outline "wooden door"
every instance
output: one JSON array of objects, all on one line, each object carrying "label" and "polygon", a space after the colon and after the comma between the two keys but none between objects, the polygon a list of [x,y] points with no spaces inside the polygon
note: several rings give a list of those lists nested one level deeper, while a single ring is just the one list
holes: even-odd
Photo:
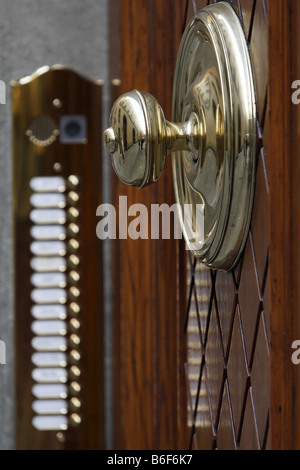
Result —
[{"label": "wooden door", "polygon": [[[257,168],[255,198],[250,231],[242,259],[232,273],[226,273],[209,270],[185,251],[183,244],[172,240],[118,240],[114,247],[115,312],[114,379],[114,448],[137,449],[245,449],[296,448],[299,443],[299,433],[295,424],[299,415],[298,382],[298,369],[291,361],[291,343],[299,337],[298,311],[298,267],[299,251],[296,240],[299,233],[297,213],[299,164],[296,159],[297,139],[297,109],[291,104],[290,93],[292,77],[300,69],[290,49],[290,40],[298,40],[299,8],[296,1],[234,0],[229,2],[237,13],[248,41],[254,76],[257,108]],[[113,4],[111,29],[115,60],[111,59],[112,78],[120,78],[121,83],[116,92],[121,93],[137,88],[154,94],[163,107],[169,120],[173,76],[177,51],[182,33],[187,23],[200,9],[213,2],[205,0],[158,0],[152,1],[122,0]],[[174,203],[170,161],[166,170],[159,183],[141,190],[127,187],[112,176],[113,198],[117,207],[119,195],[126,195],[129,203]]]},{"label": "wooden door", "polygon": [[[178,312],[177,278],[178,248],[175,240],[132,240],[128,239],[115,242],[115,266],[114,287],[118,295],[115,299],[114,333],[116,350],[114,367],[115,375],[114,399],[115,425],[114,431],[115,448],[136,449],[175,448],[178,441],[177,416],[178,391]],[[185,23],[185,3],[180,0],[148,1],[121,1],[114,12],[111,24],[113,50],[115,55],[118,45],[116,38],[119,28],[115,23],[116,14],[120,14],[120,73],[121,83],[118,94],[135,88],[152,93],[160,102],[169,118],[171,105],[173,74],[178,47]],[[165,176],[156,184],[143,190],[126,186],[113,175],[112,180],[114,205],[119,208],[119,195],[127,196],[128,207],[134,203],[142,203],[149,207],[151,203],[167,203],[171,205],[174,201],[170,160]],[[112,70],[116,73],[115,64],[113,60]]]},{"label": "wooden door", "polygon": [[[257,113],[257,133],[258,137],[256,187],[253,213],[250,231],[243,257],[232,273],[209,270],[192,258],[188,261],[188,304],[186,325],[187,347],[186,374],[188,386],[189,405],[186,435],[190,438],[189,445],[196,449],[247,449],[256,449],[269,447],[270,367],[270,307],[268,282],[269,226],[268,148],[266,143],[268,122],[267,114],[268,52],[268,29],[266,3],[260,0],[244,2],[232,1],[232,6],[241,20],[249,46],[255,82]],[[193,2],[189,2],[188,19],[196,13],[196,9],[204,7],[208,2]]]}]

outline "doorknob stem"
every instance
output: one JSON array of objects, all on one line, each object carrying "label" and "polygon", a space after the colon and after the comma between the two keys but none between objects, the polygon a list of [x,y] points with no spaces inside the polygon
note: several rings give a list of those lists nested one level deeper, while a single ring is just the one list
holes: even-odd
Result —
[{"label": "doorknob stem", "polygon": [[197,115],[193,111],[187,121],[182,123],[175,123],[166,121],[166,130],[168,142],[167,149],[167,154],[172,153],[178,151],[184,150],[191,151],[195,157],[198,157],[198,154],[201,147],[201,139],[205,136],[203,131],[204,127],[200,121]]}]

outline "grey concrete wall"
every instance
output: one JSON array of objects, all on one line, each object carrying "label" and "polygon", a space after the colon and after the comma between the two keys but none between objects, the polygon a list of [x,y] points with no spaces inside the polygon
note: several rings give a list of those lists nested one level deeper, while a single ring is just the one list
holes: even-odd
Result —
[{"label": "grey concrete wall", "polygon": [[[14,319],[13,306],[12,227],[11,158],[11,108],[9,82],[30,74],[42,65],[52,65],[58,63],[69,66],[87,76],[104,80],[104,96],[105,100],[104,121],[107,114],[108,93],[107,50],[107,0],[0,0],[0,79],[6,83],[6,104],[0,104],[0,339],[6,342],[6,365],[0,365],[0,449],[14,449],[14,410],[13,379],[14,369],[13,330]],[[104,168],[104,180],[108,168]]]}]

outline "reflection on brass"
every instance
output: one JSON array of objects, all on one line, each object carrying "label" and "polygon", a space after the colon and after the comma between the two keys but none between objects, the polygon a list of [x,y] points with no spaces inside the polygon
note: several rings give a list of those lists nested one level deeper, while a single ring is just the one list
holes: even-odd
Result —
[{"label": "reflection on brass", "polygon": [[77,366],[73,365],[72,367],[71,365],[70,371],[75,377],[79,377],[81,375],[81,371],[80,370]]},{"label": "reflection on brass", "polygon": [[80,311],[80,306],[75,302],[71,302],[69,307],[71,311],[71,313],[76,314],[78,314]]},{"label": "reflection on brass", "polygon": [[69,273],[69,278],[71,282],[78,282],[80,280],[80,276],[79,273],[73,270]]},{"label": "reflection on brass", "polygon": [[197,158],[203,136],[203,126],[201,121],[194,112],[185,123],[177,124],[166,121],[162,109],[155,98],[147,93],[134,90],[118,98],[113,107],[111,114],[112,127],[108,128],[104,133],[104,144],[107,151],[112,154],[112,164],[119,178],[125,183],[135,186],[142,187],[158,180],[165,166],[167,154],[183,149],[191,151]]},{"label": "reflection on brass", "polygon": [[72,266],[78,266],[80,262],[79,258],[77,256],[73,255],[72,254],[69,258],[69,264]]},{"label": "reflection on brass", "polygon": [[80,323],[76,318],[72,318],[70,321],[70,324],[72,328],[76,330],[80,328]]},{"label": "reflection on brass", "polygon": [[58,172],[62,170],[62,166],[59,162],[56,162],[55,164],[54,162],[53,169]]},{"label": "reflection on brass", "polygon": [[68,228],[68,230],[71,235],[75,235],[79,233],[79,228],[77,224],[73,223],[71,223]]},{"label": "reflection on brass", "polygon": [[74,361],[79,361],[81,357],[79,352],[77,350],[73,349],[70,353],[71,356]]},{"label": "reflection on brass", "polygon": [[79,399],[77,397],[73,397],[71,400],[71,404],[74,408],[78,408],[77,409],[81,407],[81,403]]},{"label": "reflection on brass", "polygon": [[73,345],[78,346],[80,344],[80,340],[79,336],[75,334],[71,334],[70,336],[70,340]]},{"label": "reflection on brass", "polygon": [[[188,248],[204,263],[215,269],[230,270],[235,266],[244,247],[249,228],[254,194],[256,147],[256,115],[253,79],[247,43],[239,19],[230,5],[224,1],[208,6],[198,13],[188,25],[183,35],[178,54],[173,87],[172,122],[167,121],[156,99],[147,93],[134,90],[118,98],[113,106],[110,117],[110,126],[103,134],[104,147],[111,156],[113,168],[123,182],[141,188],[156,181],[162,174],[168,153],[172,153],[173,174],[176,199],[180,210],[180,221]],[[204,224],[197,224],[197,206],[202,208]],[[192,207],[192,213],[185,218],[185,207]]]},{"label": "reflection on brass", "polygon": [[65,442],[65,436],[63,432],[59,432],[56,434],[56,438],[59,439],[57,440],[63,443]]},{"label": "reflection on brass", "polygon": [[78,177],[74,175],[70,175],[68,179],[68,185],[69,187],[74,188],[78,186],[79,182],[79,181]]},{"label": "reflection on brass", "polygon": [[77,219],[79,217],[79,213],[78,209],[74,208],[76,207],[72,207],[68,209],[68,218],[71,219]]},{"label": "reflection on brass", "polygon": [[79,424],[81,423],[81,419],[79,415],[76,413],[72,413],[70,419],[71,417],[71,422],[74,424]]},{"label": "reflection on brass", "polygon": [[75,381],[72,381],[70,385],[72,393],[80,393],[81,389],[81,387],[79,383]]},{"label": "reflection on brass", "polygon": [[74,251],[78,250],[79,246],[79,242],[78,241],[74,239],[70,239],[68,243],[68,250],[73,251]]},{"label": "reflection on brass", "polygon": [[74,191],[70,191],[68,194],[67,198],[69,203],[73,204],[77,202],[78,202],[79,198],[79,197],[78,193]]},{"label": "reflection on brass", "polygon": [[74,286],[73,286],[69,289],[69,293],[71,297],[76,298],[80,296],[80,292],[78,288]]},{"label": "reflection on brass", "polygon": [[59,108],[61,108],[62,104],[61,100],[57,98],[53,100],[53,103],[54,107]]}]

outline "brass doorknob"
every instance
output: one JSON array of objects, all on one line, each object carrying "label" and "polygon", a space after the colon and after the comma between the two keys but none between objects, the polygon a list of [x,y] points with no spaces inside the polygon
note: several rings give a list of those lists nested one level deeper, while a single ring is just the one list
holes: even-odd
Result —
[{"label": "brass doorknob", "polygon": [[192,112],[185,123],[174,123],[166,120],[162,109],[157,100],[148,93],[134,90],[119,97],[114,104],[110,115],[111,126],[104,133],[103,137],[105,150],[111,154],[113,168],[120,179],[127,184],[139,187],[143,187],[158,180],[164,169],[167,155],[176,151],[186,150],[191,152],[195,160],[198,158],[204,134],[204,124],[196,113]]},{"label": "brass doorknob", "polygon": [[[110,127],[104,133],[104,146],[111,155],[113,167],[120,179],[125,183],[139,187],[155,182],[162,174],[168,153],[172,153],[172,169],[175,194],[182,231],[188,247],[202,262],[215,269],[230,270],[235,266],[244,248],[248,235],[253,203],[256,165],[256,111],[253,75],[247,42],[240,22],[232,7],[226,2],[219,2],[207,6],[192,19],[183,34],[177,58],[173,85],[172,108],[172,122],[167,121],[156,99],[147,93],[135,90],[121,96],[113,106],[110,118]],[[197,214],[204,216],[198,224]]]}]

